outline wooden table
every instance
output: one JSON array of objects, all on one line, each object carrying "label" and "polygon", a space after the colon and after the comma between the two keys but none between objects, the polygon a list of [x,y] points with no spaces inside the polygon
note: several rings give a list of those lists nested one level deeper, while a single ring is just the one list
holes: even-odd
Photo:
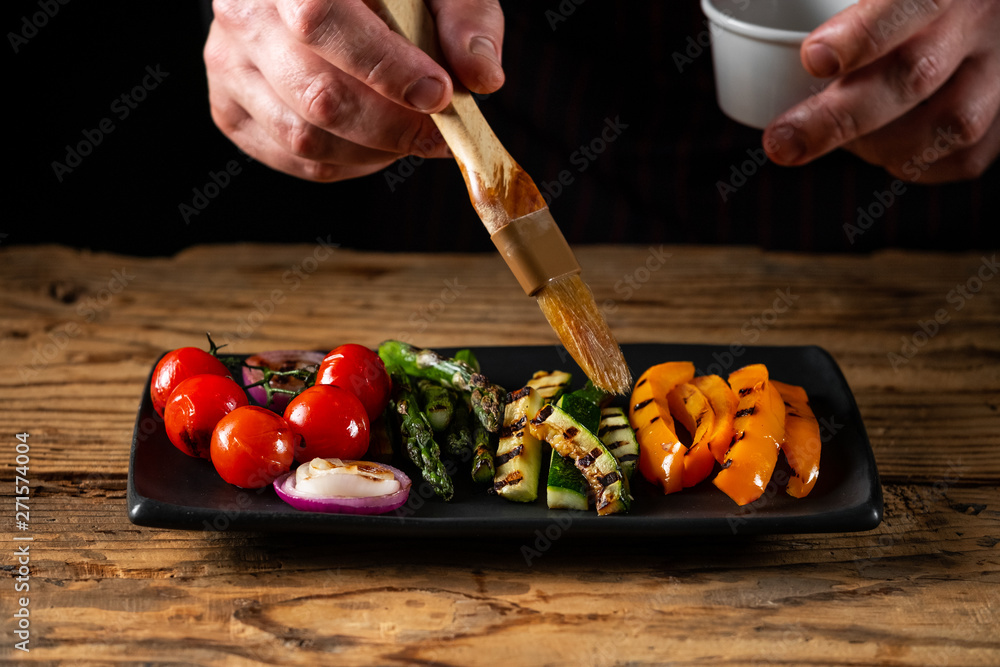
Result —
[{"label": "wooden table", "polygon": [[[857,397],[885,488],[885,520],[872,532],[729,538],[693,538],[623,544],[558,543],[529,566],[516,543],[434,542],[165,530],[137,527],[127,519],[125,495],[132,424],[151,364],[165,349],[200,344],[207,329],[237,353],[279,348],[324,348],[348,340],[374,346],[385,338],[407,336],[425,346],[551,344],[556,340],[538,310],[495,256],[369,254],[334,248],[328,239],[314,245],[197,247],[169,259],[110,256],[56,247],[4,247],[0,253],[0,405],[2,409],[4,582],[2,660],[72,664],[492,665],[496,664],[847,665],[998,665],[1000,656],[1000,285],[995,252],[946,255],[887,252],[869,256],[813,256],[765,253],[741,248],[597,247],[577,250],[587,278],[621,342],[707,342],[723,344],[818,344],[833,353]],[[15,530],[17,433],[27,433],[30,519],[25,530]],[[15,647],[25,608],[29,616],[27,654]],[[781,292],[793,301],[787,309],[774,308]]]}]

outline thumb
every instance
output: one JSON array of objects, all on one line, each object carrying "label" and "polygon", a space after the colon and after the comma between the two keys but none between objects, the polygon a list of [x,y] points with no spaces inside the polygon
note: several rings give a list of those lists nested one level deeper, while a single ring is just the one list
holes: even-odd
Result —
[{"label": "thumb", "polygon": [[501,52],[504,30],[504,16],[497,0],[430,0],[430,8],[435,17],[442,51],[447,62],[458,81],[473,92],[482,94],[494,92],[503,85],[505,78],[501,63]]}]

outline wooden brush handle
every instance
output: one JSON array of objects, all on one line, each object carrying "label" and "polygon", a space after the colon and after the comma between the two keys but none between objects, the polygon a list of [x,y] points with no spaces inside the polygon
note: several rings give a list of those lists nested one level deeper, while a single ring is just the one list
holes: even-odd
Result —
[{"label": "wooden brush handle", "polygon": [[[531,178],[512,158],[497,138],[480,111],[470,92],[453,78],[454,91],[451,103],[442,111],[431,116],[454,155],[462,172],[474,207],[491,235],[499,231],[512,220],[545,208],[546,203]],[[408,39],[445,67],[440,50],[433,18],[422,0],[380,0],[383,10],[380,15],[392,29]]]}]

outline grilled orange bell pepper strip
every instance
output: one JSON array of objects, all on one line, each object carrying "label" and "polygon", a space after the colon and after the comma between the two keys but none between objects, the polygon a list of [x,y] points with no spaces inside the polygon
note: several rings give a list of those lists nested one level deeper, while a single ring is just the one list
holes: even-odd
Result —
[{"label": "grilled orange bell pepper strip", "polygon": [[712,482],[741,506],[752,502],[761,496],[769,482],[775,466],[780,445],[784,438],[785,408],[780,395],[769,379],[766,367],[762,364],[756,364],[734,371],[729,377],[729,383],[740,398],[734,422],[736,433],[735,442],[727,453],[723,468]]},{"label": "grilled orange bell pepper strip", "polygon": [[687,450],[675,433],[673,421],[668,409],[654,401],[639,416],[640,420],[648,420],[645,426],[633,427],[640,445],[639,452],[639,469],[644,478],[651,483],[660,486],[665,495],[683,490],[684,456]]},{"label": "grilled orange bell pepper strip", "polygon": [[714,468],[716,461],[709,447],[708,436],[714,427],[715,417],[714,411],[706,396],[692,382],[679,385],[668,393],[668,403],[672,416],[683,425],[691,435],[692,441],[684,456],[683,487],[687,488],[695,485],[708,477]]},{"label": "grilled orange bell pepper strip", "polygon": [[680,491],[683,487],[684,455],[687,450],[676,435],[674,422],[669,410],[667,395],[675,386],[691,380],[694,374],[694,365],[690,362],[669,362],[652,367],[639,377],[629,401],[629,419],[640,445],[639,468],[642,475],[651,483],[661,486],[665,494]]},{"label": "grilled orange bell pepper strip", "polygon": [[738,407],[739,399],[724,379],[718,375],[696,376],[691,383],[703,392],[711,405],[715,416],[712,432],[708,436],[708,442],[709,448],[717,461],[722,465],[725,461],[725,456],[732,443],[735,432],[733,424]]},{"label": "grilled orange bell pepper strip", "polygon": [[786,492],[793,497],[802,498],[809,494],[818,479],[821,449],[821,436],[818,422],[810,407],[806,391],[802,387],[775,381],[771,382],[782,398],[786,407],[785,424],[785,436],[781,447],[792,470],[792,475],[786,488]]}]

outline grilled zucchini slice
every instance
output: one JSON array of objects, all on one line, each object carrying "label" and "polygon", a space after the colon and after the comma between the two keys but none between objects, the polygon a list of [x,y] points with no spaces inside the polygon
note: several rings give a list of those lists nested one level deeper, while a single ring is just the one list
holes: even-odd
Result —
[{"label": "grilled zucchini slice", "polygon": [[546,484],[546,496],[547,506],[551,509],[562,509],[585,510],[589,509],[589,484],[577,468],[573,459],[562,456],[552,448]]},{"label": "grilled zucchini slice", "polygon": [[601,441],[618,461],[625,476],[631,480],[638,461],[639,453],[639,443],[623,409],[618,407],[607,407],[601,410],[601,418],[597,434]]},{"label": "grilled zucchini slice", "polygon": [[530,422],[530,430],[538,438],[546,441],[558,453],[573,460],[586,479],[594,496],[598,514],[604,515],[628,511],[632,500],[629,490],[628,482],[618,462],[598,438],[563,409],[550,404],[542,407]]},{"label": "grilled zucchini slice", "polygon": [[569,386],[572,378],[571,374],[560,370],[555,370],[551,371],[537,371],[526,384],[536,390],[540,395],[544,402],[554,402],[565,393]]},{"label": "grilled zucchini slice", "polygon": [[[551,455],[546,487],[547,504],[550,509],[565,509],[588,510],[590,502],[590,486],[571,458],[564,457],[553,449]],[[600,407],[578,391],[563,395],[554,403],[592,432],[596,433],[600,418]]]},{"label": "grilled zucchini slice", "polygon": [[511,501],[529,502],[537,500],[542,448],[541,442],[529,429],[530,421],[543,406],[542,396],[529,385],[508,395],[508,402],[505,409],[495,461],[494,489],[497,494]]}]

